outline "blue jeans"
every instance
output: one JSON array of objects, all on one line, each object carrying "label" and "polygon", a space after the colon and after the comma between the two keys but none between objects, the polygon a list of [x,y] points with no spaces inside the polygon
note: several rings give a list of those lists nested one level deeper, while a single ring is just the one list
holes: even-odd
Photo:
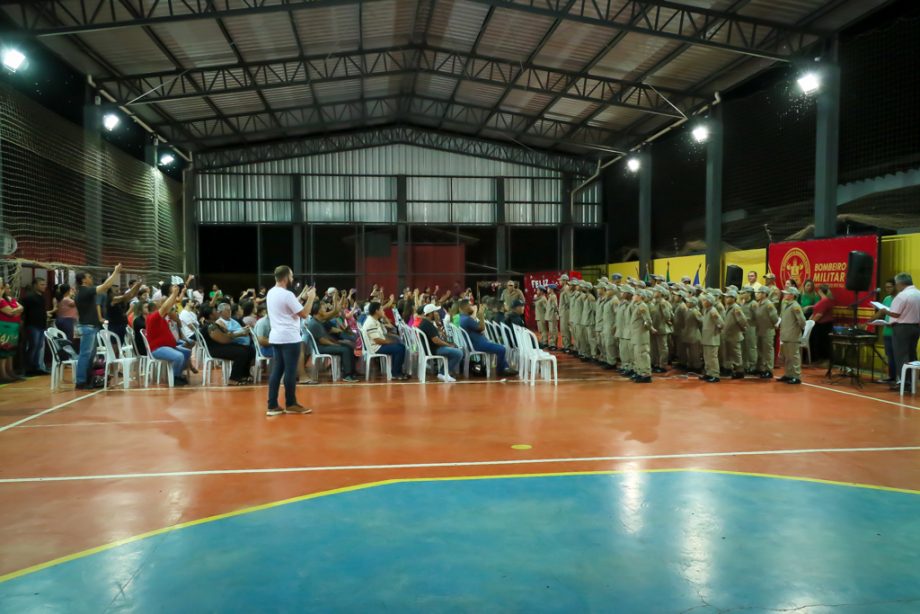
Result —
[{"label": "blue jeans", "polygon": [[26,358],[26,371],[47,371],[44,361],[44,337],[45,329],[33,326],[26,326],[27,344],[28,348]]},{"label": "blue jeans", "polygon": [[296,393],[297,374],[301,351],[301,342],[285,344],[272,344],[274,357],[272,372],[269,379],[268,402],[268,409],[277,409],[280,385],[283,379],[286,399],[285,404],[286,408],[297,404]]},{"label": "blue jeans", "polygon": [[473,346],[475,350],[497,355],[497,362],[499,372],[509,369],[505,356],[506,351],[504,346],[481,339],[482,340],[473,340]]},{"label": "blue jeans", "polygon": [[76,385],[86,384],[90,379],[90,371],[92,367],[93,359],[96,353],[96,337],[99,327],[80,324],[79,329],[81,334],[78,360],[76,372]]},{"label": "blue jeans", "polygon": [[400,343],[391,343],[379,347],[377,353],[387,355],[391,357],[391,376],[396,377],[402,374],[406,350],[405,346]]},{"label": "blue jeans", "polygon": [[435,351],[435,355],[446,357],[448,362],[448,371],[451,373],[458,373],[460,368],[460,364],[463,358],[463,351],[458,348],[440,346]]},{"label": "blue jeans", "polygon": [[191,356],[191,351],[184,347],[174,347],[163,346],[152,351],[153,357],[159,360],[165,360],[171,363],[174,377],[181,377],[184,370]]}]

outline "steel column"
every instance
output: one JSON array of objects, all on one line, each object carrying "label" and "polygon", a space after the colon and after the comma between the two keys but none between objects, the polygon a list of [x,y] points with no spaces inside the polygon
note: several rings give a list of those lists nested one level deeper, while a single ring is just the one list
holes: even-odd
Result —
[{"label": "steel column", "polygon": [[651,214],[652,204],[652,169],[651,148],[649,145],[638,157],[640,162],[639,177],[639,231],[638,235],[639,253],[639,276],[644,279],[649,272],[652,256],[652,236],[652,218]]},{"label": "steel column", "polygon": [[572,175],[564,174],[562,179],[563,187],[563,200],[561,210],[560,243],[560,256],[559,260],[562,270],[569,271],[574,269],[574,234],[572,193],[574,186]]},{"label": "steel column", "polygon": [[103,233],[102,207],[102,188],[100,180],[102,156],[101,151],[102,143],[101,132],[102,110],[100,97],[87,85],[86,90],[86,102],[84,106],[83,154],[87,167],[92,171],[83,177],[84,193],[84,212],[85,232],[87,241],[85,258],[88,265],[102,266]]},{"label": "steel column", "polygon": [[508,267],[508,229],[506,225],[505,208],[505,181],[504,177],[494,178],[496,195],[495,210],[496,234],[496,267],[498,278],[503,281],[506,279]]},{"label": "steel column", "polygon": [[840,87],[840,65],[828,63],[821,68],[821,88],[817,95],[817,112],[814,221],[816,238],[834,237],[836,231],[836,210],[838,175],[839,145]]},{"label": "steel column", "polygon": [[723,125],[721,119],[721,105],[713,109],[712,115],[707,125],[709,129],[709,139],[707,143],[705,216],[706,260],[705,286],[710,287],[720,287],[721,273],[722,241],[722,189],[723,167]]},{"label": "steel column", "polygon": [[397,222],[397,288],[400,289],[408,286],[409,273],[408,252],[407,245],[408,225],[407,202],[407,176],[399,174],[396,178]]}]

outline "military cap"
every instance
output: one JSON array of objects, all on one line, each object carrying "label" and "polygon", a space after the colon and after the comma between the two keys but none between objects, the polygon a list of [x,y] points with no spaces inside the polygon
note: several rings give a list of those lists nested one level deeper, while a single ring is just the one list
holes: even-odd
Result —
[{"label": "military cap", "polygon": [[755,293],[760,293],[767,294],[769,293],[769,289],[766,285],[762,285],[755,289]]},{"label": "military cap", "polygon": [[740,292],[745,293],[749,293],[753,294],[755,289],[751,286],[743,286],[740,290]]},{"label": "military cap", "polygon": [[636,282],[636,286],[640,288],[644,288],[646,287],[646,283],[645,282],[641,280],[637,280]]},{"label": "military cap", "polygon": [[722,291],[717,288],[710,288],[712,289],[708,289],[708,293],[712,295],[714,297],[720,297],[723,295]]},{"label": "military cap", "polygon": [[736,292],[737,292],[739,288],[736,286],[734,285],[730,285],[725,289],[729,290],[733,290]]},{"label": "military cap", "polygon": [[690,284],[691,282],[691,278],[688,276],[684,276],[681,278],[681,282],[686,284]]},{"label": "military cap", "polygon": [[791,287],[784,288],[782,291],[783,294],[788,294],[794,296],[798,296],[800,293],[798,289],[794,287],[790,286]]},{"label": "military cap", "polygon": [[710,303],[714,303],[715,302],[715,298],[710,294],[704,293],[699,297],[701,301],[706,301]]},{"label": "military cap", "polygon": [[562,274],[559,278],[560,281],[565,281],[569,280],[569,276],[566,274]]},{"label": "military cap", "polygon": [[621,292],[625,294],[634,294],[636,290],[631,286],[627,285],[625,285],[621,287]]},{"label": "military cap", "polygon": [[614,280],[619,280],[623,279],[623,276],[622,275],[618,273],[615,273],[611,275],[611,278]]},{"label": "military cap", "polygon": [[734,289],[729,289],[725,292],[724,296],[733,298],[737,298],[738,294],[736,290]]},{"label": "military cap", "polygon": [[776,276],[772,273],[767,273],[762,277],[765,279],[776,279]]}]

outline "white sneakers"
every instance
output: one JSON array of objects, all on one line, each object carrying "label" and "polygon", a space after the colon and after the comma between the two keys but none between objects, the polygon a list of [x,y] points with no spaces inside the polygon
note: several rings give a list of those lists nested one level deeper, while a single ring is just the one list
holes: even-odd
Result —
[{"label": "white sneakers", "polygon": [[437,375],[437,379],[442,382],[447,383],[453,383],[457,381],[456,379],[452,377],[448,374],[443,374],[440,373]]}]

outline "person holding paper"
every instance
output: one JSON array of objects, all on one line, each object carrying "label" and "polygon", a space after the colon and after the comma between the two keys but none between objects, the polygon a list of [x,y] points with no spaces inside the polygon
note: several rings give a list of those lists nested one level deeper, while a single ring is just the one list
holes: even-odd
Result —
[{"label": "person holding paper", "polygon": [[[920,291],[913,284],[912,276],[905,272],[895,275],[895,285],[898,293],[893,299],[890,307],[879,310],[886,312],[890,315],[889,321],[892,327],[892,342],[896,368],[895,373],[899,378],[903,365],[917,360],[917,344],[920,339]],[[893,388],[898,388],[897,384],[893,384]]]},{"label": "person holding paper", "polygon": [[[896,365],[893,347],[893,329],[888,324],[890,317],[885,311],[880,311],[878,307],[874,318],[884,320],[884,325],[880,326],[882,329],[884,348],[888,370],[888,378],[884,380],[880,380],[879,383],[893,384],[897,379],[897,374],[894,369]],[[891,308],[890,307],[897,292],[894,279],[893,278],[886,281],[884,285],[885,295],[881,303],[883,309]],[[879,304],[873,302],[873,306]]]}]

